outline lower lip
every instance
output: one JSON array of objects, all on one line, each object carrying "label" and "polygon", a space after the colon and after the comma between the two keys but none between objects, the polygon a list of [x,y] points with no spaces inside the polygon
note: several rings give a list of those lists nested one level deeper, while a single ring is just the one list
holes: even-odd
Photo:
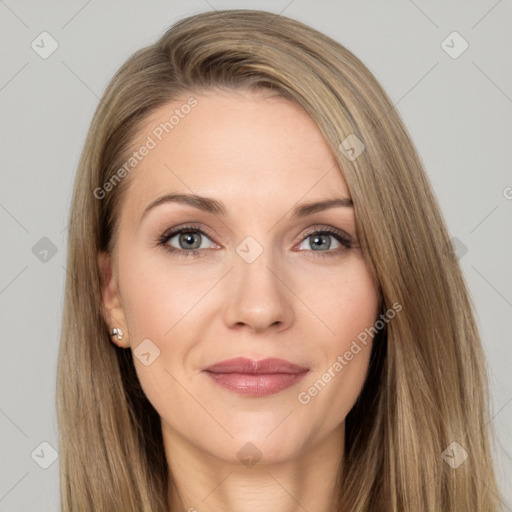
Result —
[{"label": "lower lip", "polygon": [[277,393],[297,383],[306,375],[307,371],[297,374],[286,374],[282,373],[272,374],[249,374],[227,373],[215,373],[207,371],[205,373],[219,385],[229,390],[237,393],[243,395],[260,397]]}]

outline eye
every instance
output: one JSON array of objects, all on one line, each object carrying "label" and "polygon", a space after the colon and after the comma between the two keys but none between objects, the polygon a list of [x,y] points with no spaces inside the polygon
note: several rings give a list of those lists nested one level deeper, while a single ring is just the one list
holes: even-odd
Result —
[{"label": "eye", "polygon": [[[306,236],[300,244],[299,249],[305,249],[313,253],[313,257],[320,256],[333,256],[352,247],[352,238],[347,234],[334,228],[325,228],[323,229],[317,229],[306,234]],[[305,243],[306,247],[302,247]]]},{"label": "eye", "polygon": [[[184,226],[166,233],[161,236],[158,241],[158,245],[162,246],[168,251],[178,256],[191,257],[198,257],[204,255],[204,249],[219,248],[203,230],[195,226]],[[299,251],[305,251],[312,254],[313,257],[322,256],[335,256],[353,247],[352,238],[344,232],[335,228],[330,227],[321,229],[314,229],[306,233],[299,246]]]},{"label": "eye", "polygon": [[168,233],[165,233],[159,240],[159,245],[163,245],[166,250],[179,256],[199,256],[203,249],[207,249],[210,248],[206,242],[207,240],[211,241],[206,233],[197,227],[191,226],[186,226]]}]

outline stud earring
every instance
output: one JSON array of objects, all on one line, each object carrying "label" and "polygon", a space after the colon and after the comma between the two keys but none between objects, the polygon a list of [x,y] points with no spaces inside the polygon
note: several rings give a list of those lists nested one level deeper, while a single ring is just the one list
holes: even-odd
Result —
[{"label": "stud earring", "polygon": [[113,328],[111,331],[111,336],[115,336],[117,333],[117,340],[121,341],[123,337],[123,333],[121,329],[119,328]]}]

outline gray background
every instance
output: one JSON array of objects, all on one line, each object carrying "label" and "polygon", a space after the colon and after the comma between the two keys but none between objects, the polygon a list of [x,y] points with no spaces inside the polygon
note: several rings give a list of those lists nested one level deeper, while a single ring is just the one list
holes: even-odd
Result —
[{"label": "gray background", "polygon": [[[0,213],[1,237],[0,304],[1,315],[0,436],[1,455],[0,511],[58,510],[58,460],[51,464],[53,452],[43,441],[58,449],[54,401],[56,365],[65,279],[67,220],[73,180],[86,131],[99,98],[116,69],[136,50],[156,40],[171,23],[187,15],[220,8],[255,8],[280,13],[305,22],[339,41],[363,61],[380,81],[398,109],[419,151],[442,208],[476,307],[491,378],[493,422],[498,434],[496,457],[507,509],[512,511],[512,343],[510,327],[512,308],[512,273],[510,263],[512,248],[512,58],[512,1],[340,1],[228,1],[152,2],[83,0],[45,2],[0,0],[1,67],[0,86],[1,129],[1,162]],[[49,50],[49,38],[41,42],[43,30],[57,41],[58,49],[45,60],[31,47],[32,41]],[[470,46],[456,59],[445,51],[447,43],[457,53],[463,42],[452,36],[443,47],[441,43],[455,30]]]}]

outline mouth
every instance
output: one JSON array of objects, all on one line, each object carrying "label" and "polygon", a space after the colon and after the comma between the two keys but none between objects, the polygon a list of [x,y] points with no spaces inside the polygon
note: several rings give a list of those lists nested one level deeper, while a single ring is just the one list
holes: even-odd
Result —
[{"label": "mouth", "polygon": [[203,372],[219,386],[241,395],[259,397],[275,394],[298,383],[310,370],[282,359],[266,359],[258,361],[246,358],[236,358],[217,363],[204,369]]}]

